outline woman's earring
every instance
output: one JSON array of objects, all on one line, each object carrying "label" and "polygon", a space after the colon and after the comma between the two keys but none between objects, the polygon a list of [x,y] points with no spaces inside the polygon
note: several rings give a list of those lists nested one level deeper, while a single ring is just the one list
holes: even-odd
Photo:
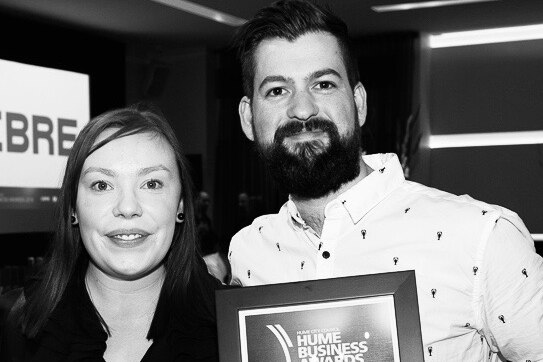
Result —
[{"label": "woman's earring", "polygon": [[78,224],[78,220],[76,215],[74,214],[72,214],[71,217],[71,224],[74,226]]},{"label": "woman's earring", "polygon": [[185,217],[184,213],[180,212],[178,212],[176,218],[176,222],[180,223],[184,222],[185,218]]}]

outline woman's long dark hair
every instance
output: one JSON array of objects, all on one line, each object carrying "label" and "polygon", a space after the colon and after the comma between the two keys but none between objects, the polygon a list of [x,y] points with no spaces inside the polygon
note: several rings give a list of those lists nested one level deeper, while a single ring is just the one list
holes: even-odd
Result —
[{"label": "woman's long dark hair", "polygon": [[[107,112],[94,118],[84,127],[75,141],[67,161],[58,204],[56,232],[48,254],[47,261],[40,279],[22,309],[21,320],[24,334],[30,338],[35,337],[45,325],[48,319],[64,294],[68,283],[78,270],[85,271],[89,261],[89,257],[82,243],[79,228],[71,225],[71,217],[76,205],[79,178],[86,158],[95,151],[112,140],[129,135],[144,133],[151,133],[163,138],[172,148],[175,155],[181,182],[181,197],[184,203],[185,220],[182,224],[176,223],[173,239],[165,264],[166,275],[161,294],[162,303],[170,304],[186,300],[188,287],[197,292],[205,289],[199,283],[205,279],[202,275],[203,271],[201,258],[197,255],[193,193],[193,189],[188,162],[182,153],[180,145],[172,128],[159,110],[140,104]],[[95,145],[96,138],[107,129],[117,129],[114,133]]]}]

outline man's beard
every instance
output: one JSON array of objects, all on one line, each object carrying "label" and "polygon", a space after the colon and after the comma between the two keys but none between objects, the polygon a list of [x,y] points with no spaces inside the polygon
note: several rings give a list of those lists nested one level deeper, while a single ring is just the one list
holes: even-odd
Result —
[{"label": "man's beard", "polygon": [[[277,129],[273,143],[267,146],[262,145],[257,141],[257,148],[268,169],[281,188],[289,193],[302,198],[318,198],[338,190],[341,186],[357,177],[360,172],[360,155],[361,151],[360,128],[357,121],[352,133],[341,138],[336,125],[332,122],[321,118],[316,118],[306,122],[292,121]],[[297,143],[290,147],[285,146],[284,142],[285,138],[299,133],[305,131],[318,130],[328,134],[329,141],[327,146],[322,140],[318,139]]]}]

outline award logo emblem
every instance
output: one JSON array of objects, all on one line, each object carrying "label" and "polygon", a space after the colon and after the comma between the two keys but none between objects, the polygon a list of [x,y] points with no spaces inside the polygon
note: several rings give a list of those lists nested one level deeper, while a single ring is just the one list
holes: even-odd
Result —
[{"label": "award logo emblem", "polygon": [[275,336],[278,340],[283,350],[285,357],[285,361],[287,362],[291,362],[290,352],[289,352],[288,348],[293,348],[293,346],[292,342],[290,338],[284,329],[280,324],[276,324],[274,325],[266,325],[267,328],[271,330],[271,331]]}]

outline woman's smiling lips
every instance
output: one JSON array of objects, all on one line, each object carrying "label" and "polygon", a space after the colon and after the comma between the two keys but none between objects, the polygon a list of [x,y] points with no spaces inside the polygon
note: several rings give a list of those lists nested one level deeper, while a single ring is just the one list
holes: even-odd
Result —
[{"label": "woman's smiling lips", "polygon": [[125,248],[129,248],[141,245],[150,234],[150,233],[140,229],[119,229],[107,233],[106,236],[117,246]]}]

